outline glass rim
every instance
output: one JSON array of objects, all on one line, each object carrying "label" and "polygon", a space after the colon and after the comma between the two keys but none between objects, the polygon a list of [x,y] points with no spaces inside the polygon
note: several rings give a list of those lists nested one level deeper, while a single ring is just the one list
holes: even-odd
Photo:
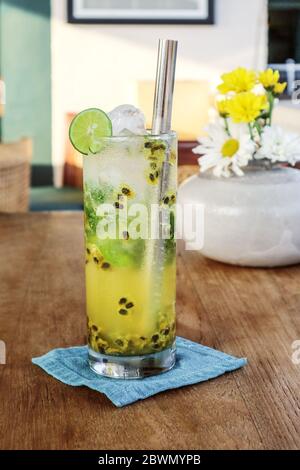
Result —
[{"label": "glass rim", "polygon": [[[133,140],[149,138],[152,139],[165,139],[174,137],[178,137],[176,131],[171,130],[171,131],[165,133],[155,134],[150,133],[148,134],[139,134],[121,135],[115,136],[117,135],[108,136],[104,136],[97,139],[97,141],[110,140],[116,140],[114,141],[123,140]],[[148,131],[151,132],[151,130]]]}]

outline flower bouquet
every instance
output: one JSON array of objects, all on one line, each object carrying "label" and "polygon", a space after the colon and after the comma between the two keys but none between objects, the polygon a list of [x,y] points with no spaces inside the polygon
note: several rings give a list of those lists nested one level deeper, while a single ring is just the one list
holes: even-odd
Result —
[{"label": "flower bouquet", "polygon": [[242,68],[238,68],[232,72],[223,75],[216,101],[216,105],[219,115],[217,121],[209,126],[207,136],[199,139],[199,146],[193,151],[201,156],[199,160],[201,172],[185,181],[179,188],[178,200],[180,204],[200,204],[204,213],[202,230],[203,246],[199,251],[206,257],[223,262],[241,266],[262,267],[285,266],[300,263],[300,172],[288,167],[300,159],[300,136],[285,131],[272,123],[273,111],[279,96],[285,89],[287,83],[281,83],[279,72],[269,69],[260,73]]},{"label": "flower bouquet", "polygon": [[199,145],[193,150],[195,154],[200,154],[199,163],[201,172],[212,171],[216,177],[229,177],[233,175],[242,176],[244,173],[242,169],[258,161],[262,162],[264,167],[272,167],[279,162],[295,165],[300,153],[300,136],[286,131],[272,123],[272,119],[274,108],[279,96],[283,93],[286,87],[286,83],[280,83],[280,72],[269,69],[260,73],[242,68],[238,68],[232,72],[222,75],[222,82],[218,87],[219,94],[216,100],[216,105],[219,116],[217,122],[208,126],[206,137],[199,138]]}]

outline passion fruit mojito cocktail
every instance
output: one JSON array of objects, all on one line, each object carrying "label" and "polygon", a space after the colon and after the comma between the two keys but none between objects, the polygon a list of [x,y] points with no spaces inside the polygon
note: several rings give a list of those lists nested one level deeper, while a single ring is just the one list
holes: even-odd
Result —
[{"label": "passion fruit mojito cocktail", "polygon": [[[149,135],[141,125],[142,115],[132,107],[120,107],[109,116],[94,109],[81,113],[71,128],[70,136],[73,143],[78,144],[80,132],[83,137],[79,146],[85,155],[83,159],[84,177],[84,205],[86,292],[90,365],[98,372],[114,376],[137,376],[155,373],[155,369],[167,370],[174,363],[176,264],[175,218],[177,174],[177,142],[175,133],[156,136]],[[151,231],[158,221],[157,214],[153,211],[156,206],[169,214],[167,236],[158,240]],[[169,163],[168,182],[162,195],[161,190],[162,165],[167,156]],[[113,130],[119,135],[108,135]],[[92,136],[86,140],[87,131]]]}]

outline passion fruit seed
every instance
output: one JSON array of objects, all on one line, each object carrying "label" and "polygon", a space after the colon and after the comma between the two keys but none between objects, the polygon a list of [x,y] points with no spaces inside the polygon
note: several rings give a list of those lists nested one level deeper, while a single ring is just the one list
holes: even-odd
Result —
[{"label": "passion fruit seed", "polygon": [[86,251],[89,256],[91,253],[90,249],[88,248],[87,247]]},{"label": "passion fruit seed", "polygon": [[160,335],[156,334],[152,336],[152,341],[155,343],[157,343],[158,339],[159,341],[159,336]]},{"label": "passion fruit seed", "polygon": [[104,270],[108,270],[110,268],[110,264],[108,262],[104,262],[103,264],[102,262],[101,268]]},{"label": "passion fruit seed", "polygon": [[176,196],[174,194],[170,194],[166,196],[163,199],[163,203],[166,205],[173,206],[171,205],[175,204],[176,200]]},{"label": "passion fruit seed", "polygon": [[126,308],[129,309],[133,308],[134,306],[135,305],[131,302],[130,302],[126,304]]},{"label": "passion fruit seed", "polygon": [[127,303],[127,299],[124,297],[119,300],[119,304],[122,305]]},{"label": "passion fruit seed", "polygon": [[164,150],[166,150],[166,145],[162,143],[163,144],[160,144],[152,146],[152,151],[153,153],[157,151]]},{"label": "passion fruit seed", "polygon": [[128,311],[125,309],[120,309],[119,312],[119,314],[124,316],[128,314]]},{"label": "passion fruit seed", "polygon": [[94,262],[97,264],[99,264],[99,259],[97,257],[93,257]]},{"label": "passion fruit seed", "polygon": [[124,231],[123,233],[123,237],[125,240],[129,240],[130,236],[129,237],[129,232],[128,231]]},{"label": "passion fruit seed", "polygon": [[128,184],[124,183],[122,183],[119,187],[118,189],[117,198],[120,201],[127,199],[125,198],[131,199],[135,197],[135,192]]},{"label": "passion fruit seed", "polygon": [[93,330],[91,331],[97,332],[98,331],[98,327],[96,325],[92,325],[91,329]]},{"label": "passion fruit seed", "polygon": [[97,340],[97,344],[98,350],[101,354],[105,354],[106,350],[106,349],[108,346],[108,342],[100,338],[100,339]]}]

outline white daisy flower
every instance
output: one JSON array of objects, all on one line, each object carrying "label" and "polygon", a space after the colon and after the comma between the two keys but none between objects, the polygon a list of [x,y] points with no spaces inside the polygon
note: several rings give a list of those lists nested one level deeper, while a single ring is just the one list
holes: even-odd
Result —
[{"label": "white daisy flower", "polygon": [[249,130],[247,126],[243,124],[235,124],[228,120],[230,132],[230,136],[225,127],[220,123],[210,125],[207,130],[208,136],[199,138],[200,145],[193,149],[193,153],[203,155],[199,159],[200,171],[204,172],[208,170],[212,170],[214,175],[218,177],[229,177],[233,173],[239,176],[244,174],[241,168],[245,167],[252,158],[256,148],[256,145],[251,138]]},{"label": "white daisy flower", "polygon": [[281,127],[275,125],[271,127],[267,125],[264,129],[261,140],[261,146],[255,157],[257,159],[270,159],[273,163],[278,162],[287,162],[293,166],[300,158],[300,136],[296,134],[284,131]]}]

